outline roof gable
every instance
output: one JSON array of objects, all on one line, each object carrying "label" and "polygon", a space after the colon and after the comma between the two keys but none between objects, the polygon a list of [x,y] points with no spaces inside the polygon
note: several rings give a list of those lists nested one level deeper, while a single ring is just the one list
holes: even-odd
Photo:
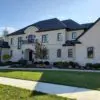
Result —
[{"label": "roof gable", "polygon": [[99,20],[100,22],[100,18],[98,18],[95,22],[90,25],[87,30],[84,31],[81,35],[76,38],[77,41],[79,38],[80,38],[87,32],[97,23],[98,23]]}]

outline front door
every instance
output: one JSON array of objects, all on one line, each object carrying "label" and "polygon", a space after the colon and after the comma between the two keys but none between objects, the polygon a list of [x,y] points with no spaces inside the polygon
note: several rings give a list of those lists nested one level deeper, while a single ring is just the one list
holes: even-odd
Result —
[{"label": "front door", "polygon": [[32,50],[30,50],[29,53],[29,61],[32,61]]}]

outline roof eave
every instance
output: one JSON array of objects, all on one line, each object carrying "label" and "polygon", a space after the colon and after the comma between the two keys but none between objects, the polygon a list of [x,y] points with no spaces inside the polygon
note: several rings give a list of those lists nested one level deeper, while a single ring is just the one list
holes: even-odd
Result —
[{"label": "roof eave", "polygon": [[95,24],[92,24],[89,28],[76,38],[77,41],[80,37],[81,37],[93,27],[100,19],[99,17],[94,23]]}]

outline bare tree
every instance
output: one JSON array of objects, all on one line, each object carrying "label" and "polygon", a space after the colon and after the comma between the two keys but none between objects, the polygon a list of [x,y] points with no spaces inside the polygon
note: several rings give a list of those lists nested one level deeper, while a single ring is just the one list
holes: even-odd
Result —
[{"label": "bare tree", "polygon": [[36,61],[37,59],[41,59],[42,60],[47,58],[48,52],[47,48],[45,47],[46,46],[41,43],[37,41],[35,43],[35,54],[34,52]]}]

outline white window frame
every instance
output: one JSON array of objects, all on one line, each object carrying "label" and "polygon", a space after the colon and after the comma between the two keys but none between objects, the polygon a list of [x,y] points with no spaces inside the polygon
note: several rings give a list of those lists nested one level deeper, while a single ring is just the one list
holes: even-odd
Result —
[{"label": "white window frame", "polygon": [[[93,59],[94,57],[94,47],[88,47],[87,50],[87,58]],[[93,54],[90,54],[91,53]]]},{"label": "white window frame", "polygon": [[13,50],[10,51],[10,55],[12,58],[13,54]]},{"label": "white window frame", "polygon": [[10,44],[13,45],[13,38],[11,38]]},{"label": "white window frame", "polygon": [[46,35],[42,35],[42,43],[48,43],[48,34],[44,34]]},{"label": "white window frame", "polygon": [[68,58],[73,58],[73,49],[71,48],[69,49],[68,50]]},{"label": "white window frame", "polygon": [[57,41],[62,41],[63,40],[62,37],[62,33],[58,33],[57,36]]},{"label": "white window frame", "polygon": [[[61,58],[62,55],[62,50],[61,49],[57,49],[57,58]],[[59,52],[59,51],[61,51]],[[59,53],[60,53],[60,54]]]},{"label": "white window frame", "polygon": [[77,37],[77,32],[72,32],[72,39],[76,39]]}]

